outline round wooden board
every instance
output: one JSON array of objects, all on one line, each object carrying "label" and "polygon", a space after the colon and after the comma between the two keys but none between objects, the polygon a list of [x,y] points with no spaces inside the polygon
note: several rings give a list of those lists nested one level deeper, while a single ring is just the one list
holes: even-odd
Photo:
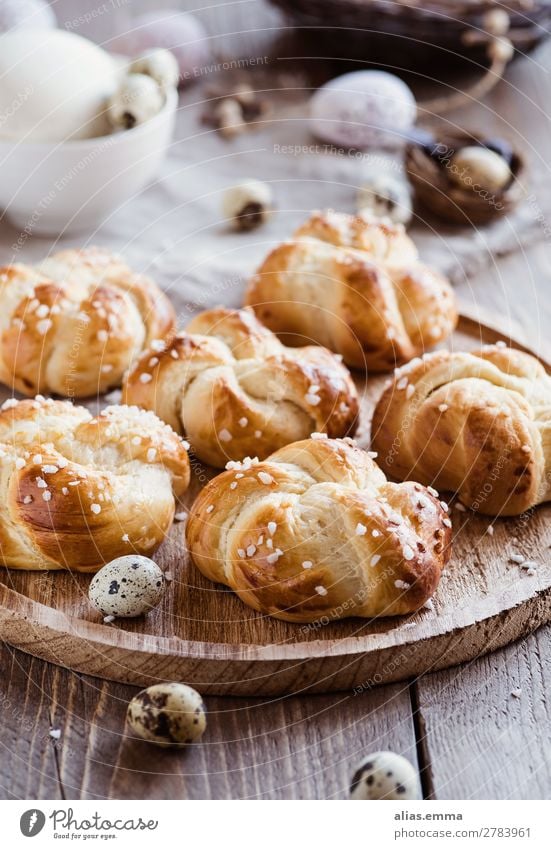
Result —
[{"label": "round wooden board", "polygon": [[[551,506],[543,506],[518,518],[495,520],[493,534],[488,532],[489,519],[453,510],[454,553],[434,598],[434,607],[410,616],[369,621],[355,618],[326,624],[296,625],[267,618],[244,606],[232,592],[207,580],[189,563],[183,540],[183,523],[176,524],[155,558],[174,578],[160,606],[145,617],[106,625],[86,601],[89,576],[58,572],[0,571],[0,638],[33,655],[77,671],[132,684],[147,685],[164,680],[180,680],[194,685],[203,693],[245,695],[270,695],[355,688],[360,690],[458,664],[505,645],[551,619],[551,563],[541,556],[551,545]],[[459,351],[502,340],[522,350],[526,347],[486,324],[463,315],[450,346]],[[386,377],[377,375],[366,382],[358,378],[363,403],[358,442],[367,447],[371,409]],[[189,506],[203,482],[214,473],[194,463],[193,483],[184,503]],[[540,564],[533,576],[510,561],[511,553],[518,553]]]}]

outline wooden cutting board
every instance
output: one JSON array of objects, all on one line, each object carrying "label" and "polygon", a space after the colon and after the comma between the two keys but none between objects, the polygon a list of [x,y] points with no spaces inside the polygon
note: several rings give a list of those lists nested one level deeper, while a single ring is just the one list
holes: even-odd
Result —
[{"label": "wooden cutting board", "polygon": [[[203,693],[246,695],[269,695],[357,688],[358,692],[383,683],[400,680],[467,661],[513,641],[551,619],[551,505],[540,507],[518,518],[494,520],[492,533],[489,519],[452,509],[454,533],[453,554],[434,598],[434,610],[424,609],[415,615],[369,621],[354,618],[327,624],[297,625],[270,619],[246,607],[232,592],[207,580],[190,563],[184,545],[184,525],[177,522],[155,558],[174,577],[159,607],[144,617],[105,625],[87,601],[88,576],[60,572],[40,573],[0,570],[0,639],[38,657],[81,672],[128,683],[146,685],[165,680],[180,680],[194,685]],[[458,351],[502,340],[522,350],[527,348],[491,326],[462,315],[458,329],[448,345]],[[367,381],[356,375],[363,404],[358,442],[367,447],[371,410],[387,376],[374,376]],[[193,462],[192,484],[184,502],[187,507],[213,471]],[[539,563],[533,576],[509,559],[514,552]]]}]

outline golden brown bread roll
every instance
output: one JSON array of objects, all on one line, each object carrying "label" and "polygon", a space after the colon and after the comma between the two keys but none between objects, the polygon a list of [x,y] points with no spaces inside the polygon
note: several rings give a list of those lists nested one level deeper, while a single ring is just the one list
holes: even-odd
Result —
[{"label": "golden brown bread roll", "polygon": [[84,408],[38,396],[35,400],[6,401],[0,411],[0,477],[4,501],[0,519],[0,562],[5,566],[26,570],[67,569],[86,572],[94,571],[107,561],[124,554],[151,554],[164,538],[173,520],[176,497],[184,492],[189,482],[189,462],[185,445],[179,436],[152,413],[124,406],[109,406],[95,418]]},{"label": "golden brown bread roll", "polygon": [[412,477],[443,490],[456,491],[463,503],[486,515],[518,515],[533,506],[551,498],[551,380],[540,363],[532,356],[499,345],[486,347],[474,353],[436,352],[415,360],[399,369],[377,404],[372,424],[373,447],[379,452],[379,462],[387,473],[400,480]]},{"label": "golden brown bread roll", "polygon": [[358,407],[357,393],[348,371],[332,353],[318,346],[287,348],[247,310],[238,311],[220,308],[203,312],[194,318],[186,329],[165,345],[159,345],[142,356],[124,382],[123,401],[153,410],[177,431],[187,436],[196,455],[206,462],[223,468],[228,459],[240,459],[251,454],[264,457],[283,445],[307,437],[313,432],[326,432],[332,437],[343,436],[355,430]]},{"label": "golden brown bread roll", "polygon": [[53,393],[68,397],[84,397],[104,392],[121,384],[122,377],[135,355],[157,338],[163,338],[173,330],[175,318],[171,303],[152,281],[131,271],[121,259],[97,247],[81,250],[66,250],[52,256],[36,267],[16,264],[0,268],[0,297],[2,304],[0,319],[0,381],[23,394]]},{"label": "golden brown bread roll", "polygon": [[295,234],[294,238],[273,250],[263,263],[250,283],[245,302],[254,308],[258,318],[275,333],[286,334],[295,346],[314,341],[342,355],[348,366],[385,371],[421,353],[449,336],[457,321],[455,298],[449,283],[441,274],[419,262],[415,246],[400,225],[333,212],[316,213]]},{"label": "golden brown bread roll", "polygon": [[353,441],[316,438],[285,446],[263,462],[252,460],[228,464],[230,468],[211,481],[197,497],[189,517],[186,536],[192,559],[206,577],[231,587],[247,605],[269,615],[296,623],[355,616],[376,617],[409,613],[421,607],[434,592],[450,552],[451,525],[446,506],[437,500],[437,493],[413,482],[390,484],[368,454],[354,446]]}]

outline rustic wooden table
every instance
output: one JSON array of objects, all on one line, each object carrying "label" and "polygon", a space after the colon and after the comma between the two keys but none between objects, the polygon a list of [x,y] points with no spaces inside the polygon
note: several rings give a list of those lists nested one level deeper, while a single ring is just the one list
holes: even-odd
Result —
[{"label": "rustic wooden table", "polygon": [[[450,799],[513,798],[534,799],[549,798],[551,787],[551,625],[520,642],[464,665],[404,683],[365,690],[357,695],[348,693],[268,699],[208,698],[209,726],[203,743],[184,752],[161,751],[124,737],[124,715],[135,689],[74,673],[34,659],[5,645],[0,648],[0,795],[5,798],[72,799],[130,798],[215,799],[266,798],[346,798],[350,775],[363,755],[381,749],[397,750],[419,766],[425,798]],[[462,302],[501,313],[515,321],[534,344],[545,336],[551,317],[549,228],[542,222],[540,238],[531,246],[500,259],[457,287]],[[551,136],[547,112],[550,93],[551,47],[538,50],[536,62],[527,58],[516,63],[485,104],[476,104],[461,113],[461,123],[483,125],[488,114],[505,112],[512,126],[519,126],[540,151],[551,150]],[[52,728],[61,729],[59,740],[49,736]],[[521,690],[519,699],[510,693]]]}]

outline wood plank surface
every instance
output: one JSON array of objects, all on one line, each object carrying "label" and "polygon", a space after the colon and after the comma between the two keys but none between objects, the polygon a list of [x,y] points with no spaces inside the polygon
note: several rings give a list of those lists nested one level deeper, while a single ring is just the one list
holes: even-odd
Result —
[{"label": "wood plank surface", "polygon": [[[551,793],[551,627],[545,626],[529,637],[461,667],[423,676],[414,685],[419,708],[418,719],[424,730],[425,766],[437,798],[550,799]],[[526,250],[504,258],[462,288],[463,301],[471,299],[473,307],[489,308],[493,305],[503,313],[508,312],[514,325],[528,338],[549,340],[551,323],[551,294],[548,285],[551,255],[549,243],[544,240]],[[549,560],[549,550],[541,550],[541,555]],[[520,699],[511,694],[516,690],[521,690]]]},{"label": "wood plank surface", "polygon": [[0,738],[0,791],[3,798],[61,798],[55,751],[49,732],[53,718],[51,714],[52,707],[51,700],[52,683],[56,675],[55,668],[31,657],[15,652],[3,643],[0,652],[0,674],[2,685],[0,700],[0,721],[3,732]]},{"label": "wood plank surface", "polygon": [[[551,546],[551,505],[542,505],[523,516],[497,519],[451,510],[453,529],[452,557],[443,573],[430,610],[423,608],[412,616],[369,619],[324,617],[304,625],[283,622],[249,609],[234,594],[204,578],[192,564],[186,550],[182,523],[175,524],[168,539],[155,554],[155,561],[172,576],[161,604],[146,616],[105,625],[86,599],[90,576],[68,572],[46,573],[10,569],[0,573],[0,636],[14,646],[74,670],[117,681],[144,686],[166,680],[186,681],[207,695],[272,695],[311,692],[330,692],[353,688],[367,679],[385,684],[470,660],[492,647],[501,647],[551,619],[551,564],[540,558],[541,549]],[[461,316],[457,330],[445,344],[453,350],[467,350],[498,341],[517,344],[490,327]],[[358,444],[368,449],[372,409],[387,375],[364,377],[355,373],[361,404]],[[190,509],[206,475],[198,476],[184,498],[180,509]],[[539,564],[530,573],[511,561],[512,554]]]},{"label": "wood plank surface", "polygon": [[531,636],[510,647],[495,652],[459,668],[425,676],[417,682],[419,707],[419,716],[422,720],[431,779],[438,799],[549,799],[551,784],[551,658],[550,654],[551,628],[547,625]]},{"label": "wood plank surface", "polygon": [[[0,670],[9,676],[8,702],[0,701],[3,753],[0,762],[0,784],[5,798],[140,798],[223,799],[262,798],[266,799],[347,798],[350,778],[362,757],[371,752],[388,748],[402,753],[416,765],[416,749],[408,684],[366,689],[356,694],[268,699],[206,698],[208,726],[202,742],[184,751],[161,750],[123,734],[126,705],[136,689],[83,676],[37,661],[4,645],[0,650]],[[62,732],[58,742],[48,735],[52,727]]]},{"label": "wood plank surface", "polygon": [[[416,745],[409,694],[404,685],[385,686],[358,696],[311,696],[269,701],[206,697],[210,720],[204,744],[186,753],[164,753],[120,737],[126,702],[136,690],[69,672],[3,646],[0,651],[0,795],[4,798],[246,798],[331,798],[345,795],[350,774],[361,754],[385,747],[401,752],[415,762]],[[425,676],[411,687],[425,786],[437,798],[550,798],[551,627],[546,626],[530,637],[462,667]],[[506,257],[498,257],[483,271],[457,285],[461,300],[509,314],[529,335],[534,345],[549,335],[551,312],[549,222],[542,220],[539,244]],[[508,124],[534,145],[546,173],[551,130],[547,113],[550,87],[548,65],[541,68],[539,50],[534,59],[515,63],[486,105],[478,105],[451,116],[461,124],[486,127],[490,115],[506,114]],[[70,20],[82,4],[60,0],[58,7]],[[53,726],[62,732],[58,742],[48,735]],[[538,181],[533,215],[538,215]],[[510,694],[520,688],[520,699]],[[100,25],[110,26],[107,15]]]}]

